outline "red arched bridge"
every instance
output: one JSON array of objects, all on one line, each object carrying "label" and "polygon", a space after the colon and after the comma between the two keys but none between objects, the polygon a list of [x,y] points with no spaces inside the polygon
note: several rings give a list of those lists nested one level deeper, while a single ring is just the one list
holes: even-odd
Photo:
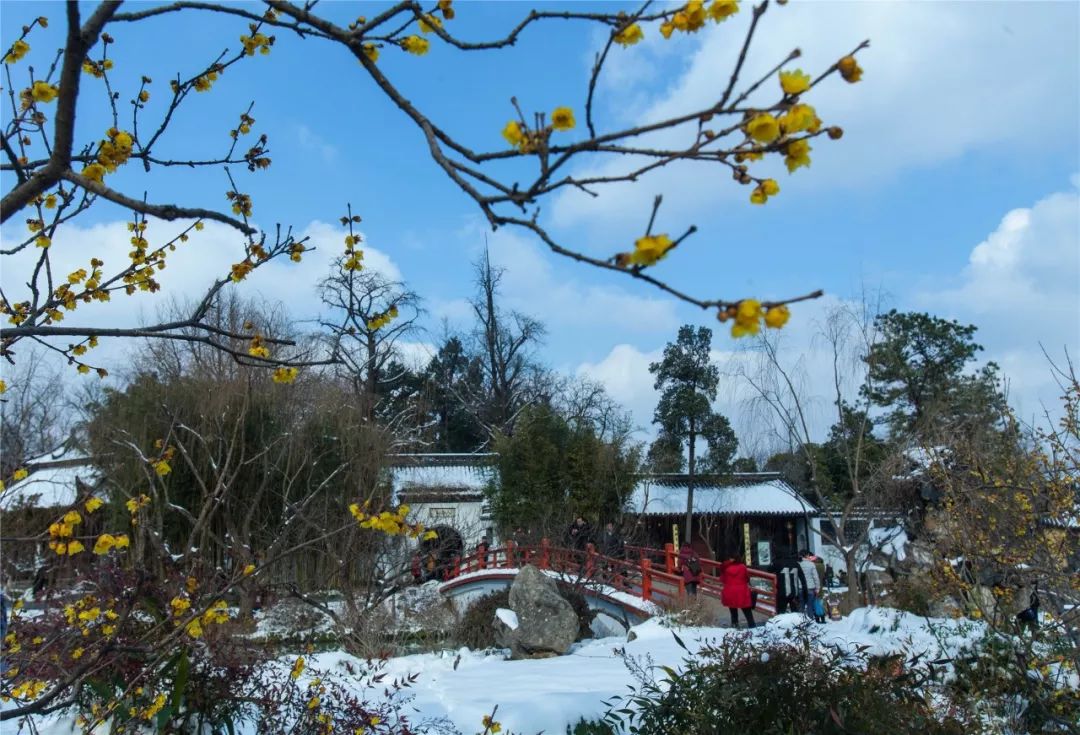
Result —
[{"label": "red arched bridge", "polygon": [[[520,545],[508,540],[503,546],[487,549],[481,548],[469,555],[454,558],[441,574],[444,582],[440,589],[445,593],[461,592],[468,586],[496,580],[512,580],[520,567],[529,564],[581,583],[587,593],[591,587],[594,596],[612,599],[622,595],[610,595],[610,590],[653,603],[663,608],[674,608],[685,602],[687,592],[676,551],[670,542],[661,549],[626,545],[623,557],[606,556],[598,551],[591,543],[582,550],[552,546],[548,539],[542,539],[538,545]],[[749,567],[751,589],[756,593],[755,610],[769,616],[776,613],[776,574]],[[719,602],[722,588],[719,562],[701,558],[702,579],[698,586],[698,594]]]}]

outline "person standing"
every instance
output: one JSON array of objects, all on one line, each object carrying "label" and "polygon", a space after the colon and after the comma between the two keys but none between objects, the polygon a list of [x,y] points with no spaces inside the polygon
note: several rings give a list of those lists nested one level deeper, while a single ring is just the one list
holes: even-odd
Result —
[{"label": "person standing", "polygon": [[622,559],[625,551],[625,545],[623,540],[613,523],[608,522],[600,535],[599,544],[599,550],[602,555],[616,559]]},{"label": "person standing", "polygon": [[821,593],[821,584],[816,565],[813,560],[813,556],[808,550],[801,550],[799,566],[805,579],[806,589],[805,608],[804,613],[817,622],[824,623],[824,615],[818,613],[818,598]]},{"label": "person standing", "polygon": [[678,556],[681,573],[684,581],[687,594],[691,597],[696,597],[697,587],[703,576],[700,558],[688,542],[684,542],[681,547]]},{"label": "person standing", "polygon": [[722,580],[721,603],[729,609],[733,629],[738,627],[738,611],[742,610],[747,623],[747,628],[754,628],[755,624],[752,611],[753,603],[749,580],[749,570],[743,561],[737,555],[733,555],[721,563],[720,571]]},{"label": "person standing", "polygon": [[791,553],[779,559],[774,569],[777,579],[776,595],[777,599],[777,614],[802,611],[805,607],[805,601],[806,585],[802,570],[799,564],[799,559],[795,553]]}]

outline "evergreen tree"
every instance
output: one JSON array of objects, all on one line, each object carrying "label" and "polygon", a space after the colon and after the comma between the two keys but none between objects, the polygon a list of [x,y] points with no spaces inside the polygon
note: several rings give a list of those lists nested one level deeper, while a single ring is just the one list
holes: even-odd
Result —
[{"label": "evergreen tree", "polygon": [[974,374],[966,373],[969,365],[983,348],[973,340],[977,327],[920,313],[904,313],[893,310],[874,319],[882,338],[871,349],[865,358],[868,368],[868,380],[862,391],[873,404],[888,410],[887,421],[893,438],[918,437],[924,439],[941,430],[955,431],[994,423],[1004,403],[1000,390],[996,364],[990,363]]},{"label": "evergreen tree", "polygon": [[703,471],[715,473],[727,472],[737,447],[737,440],[726,418],[712,409],[719,380],[719,370],[710,357],[712,333],[709,328],[685,325],[680,328],[676,341],[665,346],[663,360],[650,365],[650,371],[655,377],[654,388],[662,393],[654,414],[654,423],[658,424],[666,441],[678,445],[679,453],[687,448],[688,492],[685,526],[685,538],[690,540],[695,475],[699,470],[697,447],[698,438],[706,440],[709,451],[701,461]]}]

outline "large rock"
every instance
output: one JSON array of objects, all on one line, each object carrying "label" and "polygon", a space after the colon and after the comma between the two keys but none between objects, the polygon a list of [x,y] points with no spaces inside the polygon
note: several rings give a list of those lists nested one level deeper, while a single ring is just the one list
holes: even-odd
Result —
[{"label": "large rock", "polygon": [[518,572],[509,594],[510,609],[517,615],[517,628],[512,628],[502,620],[497,620],[497,636],[501,643],[511,648],[511,659],[539,658],[565,654],[576,639],[579,629],[579,620],[570,603],[561,596],[554,580],[532,565],[526,565]]}]

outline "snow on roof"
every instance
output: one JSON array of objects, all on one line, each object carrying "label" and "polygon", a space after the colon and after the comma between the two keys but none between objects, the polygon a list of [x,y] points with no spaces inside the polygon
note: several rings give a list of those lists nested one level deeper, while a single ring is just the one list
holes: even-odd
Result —
[{"label": "snow on roof", "polygon": [[[751,475],[723,484],[702,477],[694,484],[694,511],[700,513],[713,513],[737,515],[765,514],[770,515],[801,515],[807,512],[816,513],[816,508],[785,481],[774,476],[763,475],[756,477]],[[646,515],[682,514],[686,511],[688,490],[685,479],[677,480],[671,476],[642,477],[632,492],[629,502],[630,512]]]},{"label": "snow on roof", "polygon": [[[0,512],[20,507],[50,508],[72,505],[77,499],[76,478],[91,486],[95,485],[100,478],[98,472],[90,463],[90,458],[69,450],[58,456],[46,456],[27,463],[33,471],[27,478],[10,484],[0,497]],[[34,464],[45,465],[33,470]]]},{"label": "snow on roof", "polygon": [[436,466],[425,466],[421,465],[393,467],[389,468],[392,491],[396,501],[398,493],[413,491],[441,491],[482,493],[494,476],[495,468],[489,465],[465,464],[441,464]]}]

